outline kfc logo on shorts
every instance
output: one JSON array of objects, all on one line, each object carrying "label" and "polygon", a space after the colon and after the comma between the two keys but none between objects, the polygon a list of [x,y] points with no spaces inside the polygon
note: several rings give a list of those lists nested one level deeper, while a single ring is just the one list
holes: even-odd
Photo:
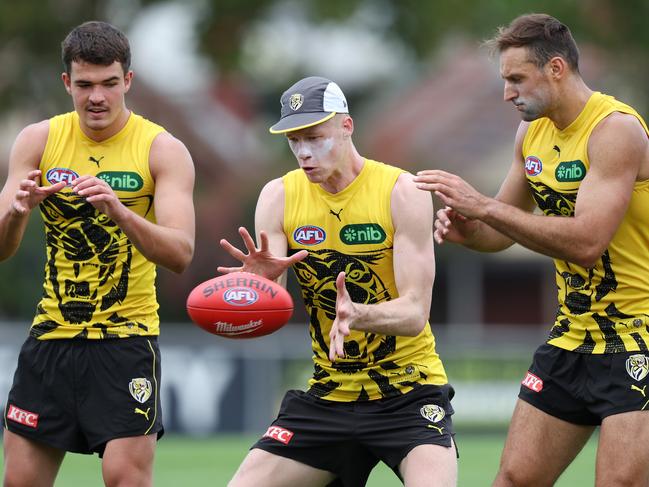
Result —
[{"label": "kfc logo on shorts", "polygon": [[7,413],[7,419],[16,422],[35,429],[37,427],[39,415],[38,414],[21,409],[13,405],[9,405]]},{"label": "kfc logo on shorts", "polygon": [[528,156],[525,160],[525,171],[528,176],[538,176],[542,171],[542,164],[541,160],[537,157],[533,156]]},{"label": "kfc logo on shorts", "polygon": [[288,444],[290,441],[294,433],[286,429],[276,426],[270,426],[266,432],[263,436],[274,439],[284,444]]},{"label": "kfc logo on shorts", "polygon": [[528,371],[525,377],[522,382],[522,385],[535,392],[540,392],[543,388],[543,381],[539,378],[533,374]]}]

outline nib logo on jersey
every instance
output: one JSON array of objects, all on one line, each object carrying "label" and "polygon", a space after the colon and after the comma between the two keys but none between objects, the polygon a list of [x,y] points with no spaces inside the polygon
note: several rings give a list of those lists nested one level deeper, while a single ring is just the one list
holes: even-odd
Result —
[{"label": "nib logo on jersey", "polygon": [[299,244],[308,246],[315,245],[322,243],[326,238],[326,234],[324,230],[317,226],[309,225],[305,225],[307,226],[302,226],[296,229],[293,234],[293,239]]},{"label": "nib logo on jersey", "polygon": [[583,180],[586,174],[586,169],[584,163],[578,159],[574,161],[568,161],[559,163],[556,169],[555,174],[557,181],[564,182],[574,182]]},{"label": "nib logo on jersey", "polygon": [[140,190],[143,186],[143,180],[141,176],[135,172],[117,171],[104,171],[97,174],[97,177],[108,183],[111,188],[116,191],[121,191],[134,192]]},{"label": "nib logo on jersey", "polygon": [[377,244],[383,242],[386,237],[386,233],[380,225],[375,223],[364,223],[362,224],[353,224],[345,225],[341,230],[339,235],[342,242],[348,245]]}]

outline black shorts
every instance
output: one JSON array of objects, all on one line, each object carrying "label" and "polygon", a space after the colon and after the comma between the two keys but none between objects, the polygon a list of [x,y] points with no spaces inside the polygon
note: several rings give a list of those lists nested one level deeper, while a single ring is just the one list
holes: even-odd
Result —
[{"label": "black shorts", "polygon": [[602,354],[586,354],[565,350],[545,343],[536,350],[531,367],[522,382],[518,398],[551,415],[574,424],[587,425],[600,425],[603,419],[611,415],[625,412],[648,409],[649,401],[649,353],[633,352]]},{"label": "black shorts", "polygon": [[450,401],[455,393],[450,385],[439,386],[425,385],[401,396],[364,402],[339,402],[321,399],[307,392],[292,390],[287,392],[282,402],[278,417],[263,436],[252,448],[258,448],[336,474],[338,479],[333,485],[353,487],[365,485],[372,468],[380,461],[385,462],[400,478],[399,464],[414,447],[424,444],[432,444],[451,447],[453,443],[452,407]]},{"label": "black shorts", "polygon": [[159,400],[160,374],[160,355],[156,337],[136,337],[121,339],[91,340],[72,339],[54,340],[38,340],[30,336],[21,349],[13,384],[8,397],[4,413],[4,425],[9,431],[63,450],[78,453],[103,453],[106,443],[112,439],[157,433],[159,438],[163,435],[162,416]]}]

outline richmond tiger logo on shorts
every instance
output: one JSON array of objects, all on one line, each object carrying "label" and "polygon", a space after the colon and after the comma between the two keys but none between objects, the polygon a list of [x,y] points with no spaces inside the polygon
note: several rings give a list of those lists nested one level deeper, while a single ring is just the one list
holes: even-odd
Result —
[{"label": "richmond tiger logo on shorts", "polygon": [[649,371],[649,357],[643,354],[634,354],[627,358],[626,363],[626,371],[634,380],[639,381],[643,379],[648,375]]},{"label": "richmond tiger logo on shorts", "polygon": [[148,379],[144,378],[135,378],[130,381],[129,386],[129,390],[133,398],[141,403],[145,403],[150,397],[152,392],[152,387],[151,383]]},{"label": "richmond tiger logo on shorts", "polygon": [[420,410],[421,415],[426,419],[434,423],[440,422],[445,416],[445,410],[441,407],[437,405],[433,404],[427,404],[422,406]]}]

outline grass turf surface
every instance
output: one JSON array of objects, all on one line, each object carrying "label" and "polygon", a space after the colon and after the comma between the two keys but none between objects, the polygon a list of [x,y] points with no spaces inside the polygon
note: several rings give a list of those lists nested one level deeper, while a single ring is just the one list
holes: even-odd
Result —
[{"label": "grass turf surface", "polygon": [[[167,436],[159,442],[156,455],[154,485],[158,487],[182,487],[225,486],[255,438],[242,436],[223,436],[205,439],[200,439],[175,436]],[[493,434],[475,435],[463,433],[457,437],[461,457],[459,461],[459,487],[488,487],[495,475],[504,440],[504,435]],[[63,462],[55,487],[89,487],[102,485],[99,460],[96,456],[68,454]],[[584,487],[594,485],[594,469],[596,442],[595,435],[557,483],[557,487]],[[381,464],[372,472],[367,487],[389,487],[402,485],[390,469]]]}]

